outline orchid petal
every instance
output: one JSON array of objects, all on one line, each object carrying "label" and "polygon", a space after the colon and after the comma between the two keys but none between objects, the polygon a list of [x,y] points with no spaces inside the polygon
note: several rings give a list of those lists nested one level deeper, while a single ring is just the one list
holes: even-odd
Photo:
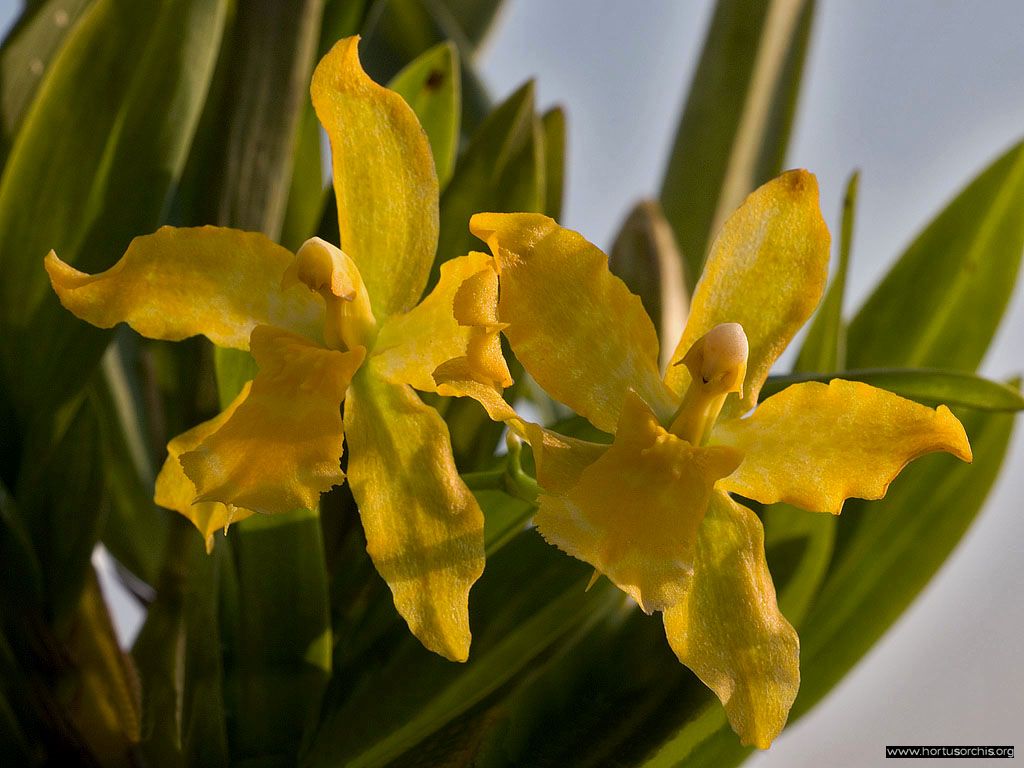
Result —
[{"label": "orchid petal", "polygon": [[639,298],[608,270],[607,256],[577,233],[560,227],[554,220],[539,214],[476,214],[470,221],[471,232],[487,242],[498,263],[501,287],[498,316],[513,350],[528,371],[551,396],[574,409],[602,431],[614,432],[627,390],[633,389],[662,416],[670,416],[676,401],[661,382],[658,370],[658,338]]},{"label": "orchid petal", "polygon": [[429,142],[414,113],[401,96],[373,82],[362,69],[358,55],[358,36],[340,40],[321,61],[314,72],[311,90],[313,106],[330,140],[342,249],[354,259],[365,282],[378,320],[413,307],[424,290],[435,254],[439,229],[438,208],[438,183]]},{"label": "orchid petal", "polygon": [[289,251],[260,234],[218,227],[181,228],[163,227],[155,233],[135,238],[121,259],[110,270],[90,276],[66,264],[51,251],[44,262],[52,284],[63,305],[82,320],[106,329],[124,321],[145,337],[174,341],[201,334],[219,346],[248,350],[251,332],[258,324],[282,328],[315,340],[320,338],[324,312],[323,301],[303,290],[281,291],[280,282],[293,257]]},{"label": "orchid petal", "polygon": [[443,263],[439,282],[432,292],[410,312],[390,317],[380,329],[374,352],[374,368],[393,381],[408,384],[421,391],[437,391],[436,371],[444,364],[440,377],[442,381],[455,370],[459,371],[458,377],[483,383],[499,391],[513,382],[501,352],[499,335],[501,327],[496,321],[498,290],[498,277],[491,257],[481,253],[472,253]]},{"label": "orchid petal", "polygon": [[215,532],[254,514],[252,510],[235,507],[231,508],[219,502],[206,502],[192,503],[196,496],[195,486],[185,473],[180,461],[180,456],[198,447],[204,440],[222,427],[231,417],[250,393],[251,382],[245,385],[233,402],[218,415],[177,436],[168,443],[168,456],[156,479],[154,500],[158,505],[178,512],[190,520],[202,535],[208,552],[212,550]]},{"label": "orchid petal", "polygon": [[296,335],[259,325],[252,334],[251,349],[259,369],[249,394],[224,424],[180,459],[186,475],[195,483],[198,502],[214,501],[269,514],[316,508],[320,494],[345,480],[340,467],[344,432],[339,408],[351,379],[366,354],[362,347],[345,353],[317,346]]},{"label": "orchid petal", "polygon": [[797,383],[761,403],[751,417],[719,423],[712,434],[712,442],[737,448],[745,455],[737,471],[719,483],[719,487],[765,503],[786,502],[805,509],[839,514],[845,498],[882,499],[891,481],[911,461],[930,452],[944,451],[971,462],[971,450],[962,425],[947,407],[941,406],[936,410],[863,383],[835,379],[827,385],[816,382]]},{"label": "orchid petal", "polygon": [[366,366],[354,380],[346,403],[345,422],[349,448],[349,483],[359,511],[367,541],[367,548],[376,568],[392,590],[396,607],[423,646],[454,661],[466,661],[471,641],[468,611],[468,593],[484,568],[483,516],[477,501],[460,478],[453,459],[447,426],[435,410],[422,403],[411,387],[388,380],[371,365]]},{"label": "orchid petal", "polygon": [[645,403],[633,392],[624,405],[614,444],[580,473],[578,482],[566,494],[543,494],[535,522],[545,539],[576,558],[587,561],[638,602],[645,611],[662,610],[678,601],[685,592],[685,582],[691,573],[696,536],[715,482],[735,469],[741,457],[728,447],[696,447],[666,431]]},{"label": "orchid petal", "polygon": [[712,246],[702,276],[694,292],[689,318],[666,374],[666,382],[681,397],[691,381],[687,367],[678,364],[696,341],[720,323],[740,323],[747,337],[750,349],[741,399],[729,397],[723,413],[725,417],[742,415],[757,402],[758,393],[775,360],[815,309],[824,290],[829,260],[830,236],[820,211],[817,180],[807,171],[788,171],[754,191],[729,218]]},{"label": "orchid petal", "polygon": [[799,687],[799,642],[796,632],[778,609],[774,586],[765,560],[763,527],[755,514],[720,491],[714,491],[697,536],[692,577],[686,581],[681,600],[664,612],[665,633],[674,652],[721,700],[732,728],[738,733],[743,743],[766,749],[783,728]]}]

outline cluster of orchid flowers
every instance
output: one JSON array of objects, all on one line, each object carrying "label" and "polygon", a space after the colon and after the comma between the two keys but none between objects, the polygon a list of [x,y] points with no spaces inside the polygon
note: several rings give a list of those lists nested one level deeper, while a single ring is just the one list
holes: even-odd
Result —
[{"label": "cluster of orchid flowers", "polygon": [[[396,608],[425,647],[452,660],[466,661],[470,650],[469,590],[484,570],[483,512],[456,469],[445,421],[413,391],[472,397],[533,448],[540,494],[534,523],[545,539],[609,579],[648,612],[661,611],[672,651],[722,700],[731,724],[745,743],[765,748],[782,729],[799,686],[799,638],[779,609],[765,558],[762,522],[735,496],[838,514],[846,498],[879,499],[906,463],[923,454],[943,450],[970,462],[972,453],[962,426],[947,408],[932,409],[868,385],[840,380],[794,384],[758,405],[758,395],[773,363],[816,308],[826,283],[830,238],[819,209],[816,179],[805,171],[790,171],[754,191],[725,224],[708,256],[682,337],[662,376],[657,334],[640,301],[608,269],[607,256],[580,235],[539,214],[477,214],[468,225],[491,248],[444,262],[437,285],[421,300],[434,261],[438,235],[438,184],[429,143],[412,110],[398,95],[374,83],[359,66],[356,37],[338,43],[315,70],[310,93],[330,140],[342,249],[314,237],[293,254],[262,235],[223,228],[170,228],[135,239],[112,269],[90,277],[49,254],[44,263],[63,306],[92,324],[108,329],[122,321],[149,338],[177,340],[202,333],[216,345],[251,351],[259,372],[223,412],[172,440],[156,485],[156,502],[190,518],[211,547],[215,531],[251,515],[317,508],[320,494],[347,480],[359,509],[369,554],[393,594]],[[499,345],[502,332],[519,361],[547,393],[614,437],[610,445],[564,436],[520,417],[501,393],[512,381]],[[347,478],[340,457],[347,439]]]}]

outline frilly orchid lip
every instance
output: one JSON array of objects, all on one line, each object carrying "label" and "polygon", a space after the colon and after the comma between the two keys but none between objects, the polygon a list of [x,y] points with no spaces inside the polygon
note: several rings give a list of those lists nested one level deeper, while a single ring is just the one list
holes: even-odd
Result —
[{"label": "frilly orchid lip", "polygon": [[375,566],[391,588],[398,611],[424,646],[452,660],[466,660],[469,650],[468,592],[484,567],[483,516],[475,498],[457,474],[445,423],[412,390],[436,391],[434,370],[452,360],[498,389],[510,384],[495,329],[461,322],[452,313],[456,295],[466,281],[497,294],[496,276],[489,257],[479,254],[449,261],[435,289],[419,303],[433,262],[438,230],[438,186],[428,141],[412,110],[400,96],[374,83],[360,68],[355,37],[340,41],[316,67],[311,90],[315,109],[331,141],[343,250],[314,237],[294,255],[259,234],[221,228],[163,229],[133,241],[120,261],[101,275],[85,275],[50,254],[44,262],[61,303],[77,316],[102,328],[125,322],[145,336],[173,341],[202,333],[217,345],[251,351],[260,369],[255,378],[221,414],[172,440],[156,488],[156,501],[189,517],[212,547],[214,531],[256,513],[273,514],[317,506],[320,494],[346,479],[339,464],[346,435],[349,447],[348,476]]},{"label": "frilly orchid lip", "polygon": [[477,214],[470,229],[489,244],[499,276],[500,296],[496,318],[521,364],[548,393],[615,437],[611,447],[564,437],[526,422],[479,381],[451,381],[451,392],[473,396],[533,446],[542,493],[536,523],[541,534],[564,551],[593,565],[647,610],[663,610],[667,637],[675,655],[717,693],[743,742],[766,749],[784,725],[799,686],[799,642],[794,630],[778,610],[757,515],[730,497],[729,491],[766,503],[788,501],[811,510],[838,513],[846,497],[878,498],[905,464],[926,452],[947,451],[969,462],[971,455],[964,429],[947,408],[934,410],[861,383],[795,384],[754,408],[771,366],[817,306],[826,282],[830,237],[819,210],[817,181],[808,171],[789,171],[753,192],[725,224],[711,250],[692,300],[688,321],[663,379],[658,373],[658,337],[639,300],[607,269],[607,257],[582,237],[537,214]]}]

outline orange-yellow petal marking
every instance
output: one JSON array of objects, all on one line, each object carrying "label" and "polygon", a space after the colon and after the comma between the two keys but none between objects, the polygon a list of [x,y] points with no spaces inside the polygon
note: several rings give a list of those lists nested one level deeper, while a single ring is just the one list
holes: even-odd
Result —
[{"label": "orange-yellow petal marking", "polygon": [[445,373],[485,384],[499,391],[511,383],[511,377],[501,353],[499,334],[501,327],[496,320],[498,277],[491,257],[482,253],[472,253],[443,263],[438,286],[416,307],[407,313],[390,317],[382,327],[373,353],[375,369],[395,382],[406,383],[421,391],[437,391],[436,371],[443,364],[442,381]]},{"label": "orange-yellow petal marking", "polygon": [[607,256],[577,233],[560,227],[554,220],[539,214],[486,214],[476,214],[470,221],[471,232],[487,242],[499,265],[500,291],[498,317],[515,354],[543,388],[556,399],[568,405],[605,432],[614,432],[627,390],[634,389],[661,416],[670,416],[675,406],[674,399],[659,379],[657,334],[638,297],[607,269]]},{"label": "orange-yellow petal marking", "polygon": [[[713,245],[692,299],[690,317],[671,361],[679,361],[697,340],[719,323],[740,323],[749,341],[749,354],[742,398],[729,398],[725,405],[725,416],[742,414],[752,407],[773,363],[817,306],[824,288],[829,260],[830,236],[820,211],[816,178],[806,171],[788,171],[754,191],[726,222]],[[691,380],[686,366],[671,365],[666,372],[666,381],[681,397]]]},{"label": "orange-yellow petal marking", "polygon": [[726,493],[714,491],[696,541],[692,577],[686,581],[681,600],[664,612],[665,631],[674,653],[721,699],[730,723],[745,744],[766,749],[783,728],[799,687],[799,641],[796,633],[778,609],[774,586],[765,560],[763,528],[755,513],[731,500]]},{"label": "orange-yellow petal marking", "polygon": [[214,533],[253,514],[251,510],[228,506],[219,502],[206,502],[192,503],[196,496],[195,485],[186,475],[180,461],[181,455],[194,449],[208,437],[221,428],[235,412],[250,392],[251,383],[247,383],[232,403],[215,417],[194,427],[171,440],[168,444],[168,456],[156,479],[154,500],[158,505],[178,512],[188,518],[203,536],[208,552],[212,550]]},{"label": "orange-yellow petal marking", "polygon": [[543,494],[535,522],[543,537],[574,557],[588,562],[636,600],[645,611],[662,610],[681,599],[687,577],[692,573],[694,544],[715,481],[733,471],[741,457],[732,449],[695,447],[665,430],[644,402],[632,392],[624,406],[613,445],[580,473],[579,482],[563,495]]},{"label": "orange-yellow petal marking", "polygon": [[323,321],[323,302],[301,289],[280,290],[281,278],[292,260],[292,253],[260,234],[215,227],[183,228],[163,227],[153,234],[135,238],[117,264],[100,274],[88,275],[66,265],[52,251],[44,261],[53,286],[63,305],[78,317],[98,327],[109,328],[124,321],[143,336],[174,341],[201,333],[221,347],[248,349],[251,332],[258,325],[271,325],[319,340]]},{"label": "orange-yellow petal marking", "polygon": [[438,184],[428,139],[412,110],[399,95],[374,83],[364,72],[358,59],[358,36],[340,40],[320,62],[313,75],[311,93],[314,107],[330,141],[342,249],[354,259],[362,275],[379,321],[393,313],[410,310],[422,295],[434,257],[438,234]]},{"label": "orange-yellow petal marking", "polygon": [[720,422],[713,431],[712,442],[737,448],[745,455],[737,471],[719,483],[719,487],[765,503],[786,502],[805,509],[839,514],[846,498],[877,499],[883,497],[891,481],[911,461],[929,452],[944,451],[971,462],[971,450],[962,425],[946,406],[933,409],[863,383],[836,379],[827,384],[812,382],[795,384],[762,402],[749,418]]},{"label": "orange-yellow petal marking", "polygon": [[181,455],[182,467],[197,489],[197,501],[215,501],[268,514],[316,508],[321,493],[345,480],[340,467],[344,432],[339,408],[350,381],[366,354],[362,347],[344,353],[314,345],[299,336],[260,325],[253,331],[252,352],[259,369],[248,396],[222,426],[192,450]]},{"label": "orange-yellow petal marking", "polygon": [[393,383],[376,371],[371,360],[354,379],[345,407],[345,425],[349,448],[349,483],[360,513],[369,552],[375,566],[393,592],[396,608],[425,647],[454,661],[466,661],[471,641],[467,595],[484,568],[483,516],[475,498],[462,481],[454,464],[447,427],[436,411],[425,405],[408,385]]}]

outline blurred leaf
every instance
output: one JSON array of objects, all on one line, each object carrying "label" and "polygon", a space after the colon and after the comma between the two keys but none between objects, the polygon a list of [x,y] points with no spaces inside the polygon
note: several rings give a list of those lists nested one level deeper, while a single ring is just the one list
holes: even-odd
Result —
[{"label": "blurred leaf", "polygon": [[979,511],[997,477],[1012,434],[1014,418],[1011,414],[973,413],[960,414],[971,440],[975,460],[971,466],[942,455],[924,457],[904,471],[883,500],[872,502],[849,501],[841,519],[851,516],[863,519],[837,558],[801,629],[802,685],[790,720],[795,720],[829,691],[868,650],[909,605],[948,556]]},{"label": "blurred leaf", "polygon": [[[230,593],[231,611],[222,620],[225,661],[226,706],[233,716],[228,725],[232,764],[263,765],[292,762],[307,728],[314,723],[330,670],[332,641],[324,550],[317,512],[300,510],[283,515],[252,516],[232,528],[230,567],[220,576],[222,600]],[[241,6],[232,41],[231,78],[222,108],[228,128],[216,220],[221,225],[260,230],[277,239],[285,212],[284,202],[293,168],[292,153],[299,114],[308,100],[308,87],[319,38],[323,0],[305,0],[300,7],[263,0]],[[254,371],[251,356],[238,350],[215,350],[221,408],[227,405]],[[264,148],[263,163],[250,162],[255,147]]]},{"label": "blurred leaf", "polygon": [[400,94],[413,109],[428,137],[434,158],[440,189],[444,188],[451,176],[458,148],[461,106],[458,50],[451,42],[445,42],[427,50],[399,72],[388,84],[388,88]]},{"label": "blurred leaf", "polygon": [[103,495],[103,467],[96,459],[99,433],[95,415],[78,400],[65,407],[67,428],[51,432],[36,431],[25,451],[34,459],[25,463],[15,491],[20,515],[32,542],[32,548],[39,558],[45,580],[48,614],[58,631],[76,608],[82,588],[92,570],[90,558],[104,521],[106,505]]},{"label": "blurred leaf", "polygon": [[543,172],[537,164],[537,147],[544,148],[538,134],[534,109],[534,85],[529,81],[491,113],[476,132],[466,150],[459,159],[453,176],[441,198],[441,226],[434,280],[437,275],[440,263],[482,247],[469,231],[468,222],[474,213],[485,211],[507,212],[516,211],[539,211],[538,200],[543,194]]},{"label": "blurred leaf", "polygon": [[850,324],[848,338],[848,366],[855,368],[892,367],[930,367],[973,371],[982,360],[1012,295],[1024,245],[1024,142],[1014,146],[980,174],[927,226],[887,275]]},{"label": "blurred leaf", "polygon": [[238,620],[235,638],[234,667],[229,670],[228,686],[239,686],[232,735],[232,760],[237,763],[286,760],[295,755],[306,728],[313,726],[320,710],[320,698],[330,676],[332,643],[326,573],[318,513],[298,511],[276,516],[256,515],[240,523],[232,534],[231,547],[239,589]]},{"label": "blurred leaf", "polygon": [[46,0],[34,4],[23,13],[4,40],[0,52],[0,165],[2,165],[23,117],[52,59],[74,27],[80,16],[94,0]]},{"label": "blurred leaf", "polygon": [[642,201],[635,206],[620,229],[609,256],[609,269],[626,283],[629,290],[640,297],[647,312],[654,322],[660,342],[662,367],[668,364],[689,313],[689,299],[686,286],[685,265],[676,243],[674,235],[657,201]]},{"label": "blurred leaf", "polygon": [[73,667],[69,686],[63,693],[72,721],[101,765],[108,766],[134,766],[132,751],[140,738],[140,710],[138,681],[129,660],[119,648],[116,635],[95,572],[90,567],[73,621],[69,626],[65,641],[69,660]]},{"label": "blurred leaf", "polygon": [[291,251],[297,251],[303,242],[314,235],[324,209],[327,188],[324,175],[320,127],[311,103],[303,105],[299,124],[296,130],[294,153],[294,165],[280,237],[280,243]]},{"label": "blurred leaf", "polygon": [[797,374],[785,376],[770,376],[762,390],[762,399],[778,392],[793,384],[808,381],[827,382],[835,378],[862,382],[893,392],[906,398],[930,405],[942,404],[991,411],[1015,411],[1024,409],[1024,397],[1019,390],[1011,386],[989,380],[973,374],[947,370],[879,368],[836,372],[824,374]]},{"label": "blurred leaf", "polygon": [[155,585],[167,542],[167,512],[158,508],[153,501],[155,471],[146,449],[146,441],[141,432],[142,417],[131,393],[119,346],[113,343],[102,360],[101,374],[95,378],[88,391],[88,405],[94,412],[99,430],[102,462],[110,508],[104,527],[103,540],[111,554],[125,567],[148,585]]},{"label": "blurred leaf", "polygon": [[566,155],[566,119],[564,109],[557,107],[549,110],[541,117],[544,136],[545,166],[545,214],[557,220],[561,219],[565,187]]},{"label": "blurred leaf", "polygon": [[[621,605],[621,594],[605,582],[584,594],[589,569],[545,544],[535,533],[517,537],[495,555],[471,596],[474,637],[470,661],[463,665],[452,664],[423,650],[404,627],[373,646],[368,656],[341,662],[325,704],[323,721],[305,757],[304,764],[360,766],[383,765],[398,758],[512,680],[563,637],[600,616],[609,604]],[[347,674],[359,671],[359,683],[353,687]]]},{"label": "blurred leaf", "polygon": [[317,51],[324,0],[303,0],[297,3],[280,3],[273,0],[253,0],[238,11],[231,37],[230,84],[226,95],[223,175],[219,176],[216,220],[244,230],[261,231],[275,241],[279,239],[286,209],[287,197],[294,167],[293,148],[302,108],[310,101],[308,89]]},{"label": "blurred leaf", "polygon": [[50,290],[40,259],[53,247],[64,259],[90,271],[108,266],[134,235],[154,229],[160,221],[173,186],[181,170],[208,85],[225,14],[226,0],[165,0],[156,10],[148,4],[98,0],[92,3],[49,68],[11,152],[0,183],[0,266],[7,276],[0,290],[0,321],[6,383],[17,403],[48,407],[79,387],[105,345],[108,335],[70,317]]},{"label": "blurred leaf", "polygon": [[389,82],[402,68],[434,46],[445,41],[451,41],[458,49],[461,62],[461,91],[463,103],[463,129],[472,132],[490,110],[490,101],[482,84],[470,64],[473,49],[458,25],[436,0],[377,0],[368,12],[363,31],[364,40],[360,50],[363,66],[377,83]]},{"label": "blurred leaf", "polygon": [[817,311],[802,345],[794,368],[795,372],[825,372],[839,369],[845,366],[846,326],[843,317],[844,294],[850,256],[859,179],[859,172],[854,172],[848,180],[843,201],[841,232],[839,244],[839,262],[828,289]]},{"label": "blurred leaf", "polygon": [[725,219],[753,189],[778,174],[781,169],[794,114],[815,4],[814,0],[718,0],[678,130],[661,189],[661,200],[667,217],[674,228],[686,262],[690,289],[700,276],[705,253]]},{"label": "blurred leaf", "polygon": [[503,0],[439,0],[439,5],[445,7],[450,17],[459,27],[467,39],[474,48],[479,47],[492,27],[497,16],[503,4]]}]

